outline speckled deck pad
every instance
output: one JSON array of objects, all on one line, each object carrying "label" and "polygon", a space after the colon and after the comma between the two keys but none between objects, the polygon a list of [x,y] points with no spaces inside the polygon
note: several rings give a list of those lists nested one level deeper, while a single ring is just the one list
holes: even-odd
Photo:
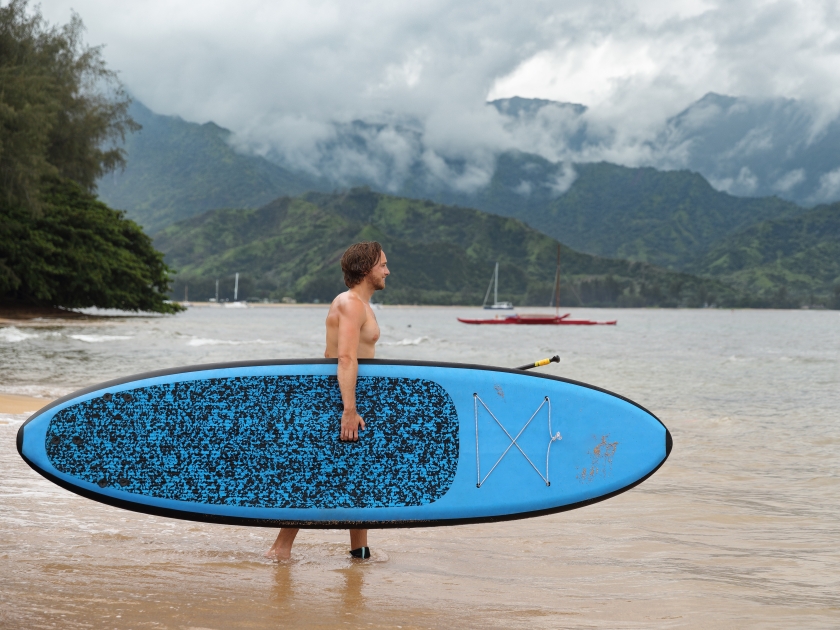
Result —
[{"label": "speckled deck pad", "polygon": [[65,408],[52,419],[46,437],[47,456],[58,470],[103,487],[111,486],[130,493],[197,503],[255,507],[314,508],[419,506],[435,501],[445,494],[454,480],[459,454],[458,419],[452,399],[444,389],[430,380],[380,377],[358,378],[357,407],[368,425],[357,444],[338,440],[342,403],[335,376],[273,376],[198,380],[140,388],[112,395],[108,394]]}]

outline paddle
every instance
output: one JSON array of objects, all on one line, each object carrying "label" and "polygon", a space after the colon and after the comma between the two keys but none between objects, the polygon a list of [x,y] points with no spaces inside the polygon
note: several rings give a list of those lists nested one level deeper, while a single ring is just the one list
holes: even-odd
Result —
[{"label": "paddle", "polygon": [[556,356],[539,360],[533,363],[528,364],[514,368],[520,370],[526,370],[546,365],[553,362],[559,363],[560,359],[559,355],[554,355]]}]

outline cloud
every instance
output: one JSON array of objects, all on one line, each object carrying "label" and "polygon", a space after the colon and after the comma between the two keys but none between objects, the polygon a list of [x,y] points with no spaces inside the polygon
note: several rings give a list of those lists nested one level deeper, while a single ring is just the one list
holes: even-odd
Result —
[{"label": "cloud", "polygon": [[[803,3],[796,0],[612,0],[589,3],[570,0],[431,0],[421,3],[350,0],[201,0],[41,0],[42,13],[54,24],[68,21],[72,5],[88,27],[87,42],[105,45],[104,56],[137,98],[158,112],[200,122],[211,120],[234,131],[239,146],[315,173],[326,173],[340,180],[367,177],[393,189],[417,160],[428,166],[431,176],[462,190],[488,180],[496,155],[510,149],[537,153],[552,161],[608,160],[630,165],[679,163],[678,149],[665,160],[649,144],[666,120],[709,91],[761,98],[785,96],[815,103],[818,122],[833,120],[840,108],[840,12],[830,0]],[[484,105],[487,100],[515,95],[589,105],[582,114],[557,106],[544,107],[530,118],[508,116]],[[348,129],[360,133],[367,151],[352,148]],[[731,180],[732,186],[749,186],[749,174]],[[372,126],[353,129],[356,120]],[[584,127],[588,141],[577,142]]]},{"label": "cloud", "polygon": [[549,187],[555,196],[558,196],[566,192],[571,186],[577,178],[577,174],[572,165],[568,163],[563,163],[561,171],[557,173],[553,180],[548,183]]},{"label": "cloud", "polygon": [[747,167],[742,167],[737,177],[733,178],[710,179],[710,183],[716,188],[729,193],[733,195],[746,196],[752,195],[756,190],[759,184],[759,181],[755,174]]},{"label": "cloud", "polygon": [[830,172],[822,175],[819,180],[819,187],[817,191],[813,196],[813,202],[826,202],[835,200],[840,198],[840,167]]},{"label": "cloud", "polygon": [[787,192],[806,180],[806,177],[804,169],[800,168],[789,171],[780,178],[773,184],[773,188],[781,192]]}]

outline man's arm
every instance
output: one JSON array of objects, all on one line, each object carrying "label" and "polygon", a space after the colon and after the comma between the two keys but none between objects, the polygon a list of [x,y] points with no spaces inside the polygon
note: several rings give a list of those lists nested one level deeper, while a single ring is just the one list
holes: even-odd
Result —
[{"label": "man's arm", "polygon": [[365,428],[365,423],[362,417],[356,412],[356,389],[358,369],[358,349],[361,331],[367,317],[365,308],[362,302],[357,299],[352,298],[345,301],[339,308],[338,345],[338,361],[337,376],[344,409],[341,420],[340,439],[344,441],[358,441],[358,431]]}]

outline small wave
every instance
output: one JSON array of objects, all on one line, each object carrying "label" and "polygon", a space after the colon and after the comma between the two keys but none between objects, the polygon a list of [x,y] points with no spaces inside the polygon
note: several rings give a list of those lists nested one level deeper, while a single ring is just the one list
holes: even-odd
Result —
[{"label": "small wave", "polygon": [[395,346],[401,346],[418,345],[425,341],[429,341],[431,339],[427,336],[424,336],[413,339],[406,338],[398,342],[394,342],[386,343],[386,345]]},{"label": "small wave", "polygon": [[723,363],[750,362],[756,359],[753,357],[738,356],[732,355],[725,359]]},{"label": "small wave", "polygon": [[40,335],[33,333],[26,333],[14,326],[13,326],[0,329],[0,340],[12,343],[16,343],[28,339],[37,337]]},{"label": "small wave", "polygon": [[193,338],[187,342],[187,346],[194,346],[192,347],[211,345],[238,345],[237,342],[222,340],[203,338]]},{"label": "small wave", "polygon": [[132,336],[116,335],[69,335],[70,338],[88,343],[100,343],[119,340],[127,340],[132,338]]},{"label": "small wave", "polygon": [[237,345],[260,344],[268,344],[272,342],[260,339],[249,341],[240,341],[224,340],[205,338],[192,338],[187,343],[188,346],[199,347],[197,346],[218,345]]},{"label": "small wave", "polygon": [[35,411],[18,414],[0,413],[0,425],[18,425],[23,423]]}]

